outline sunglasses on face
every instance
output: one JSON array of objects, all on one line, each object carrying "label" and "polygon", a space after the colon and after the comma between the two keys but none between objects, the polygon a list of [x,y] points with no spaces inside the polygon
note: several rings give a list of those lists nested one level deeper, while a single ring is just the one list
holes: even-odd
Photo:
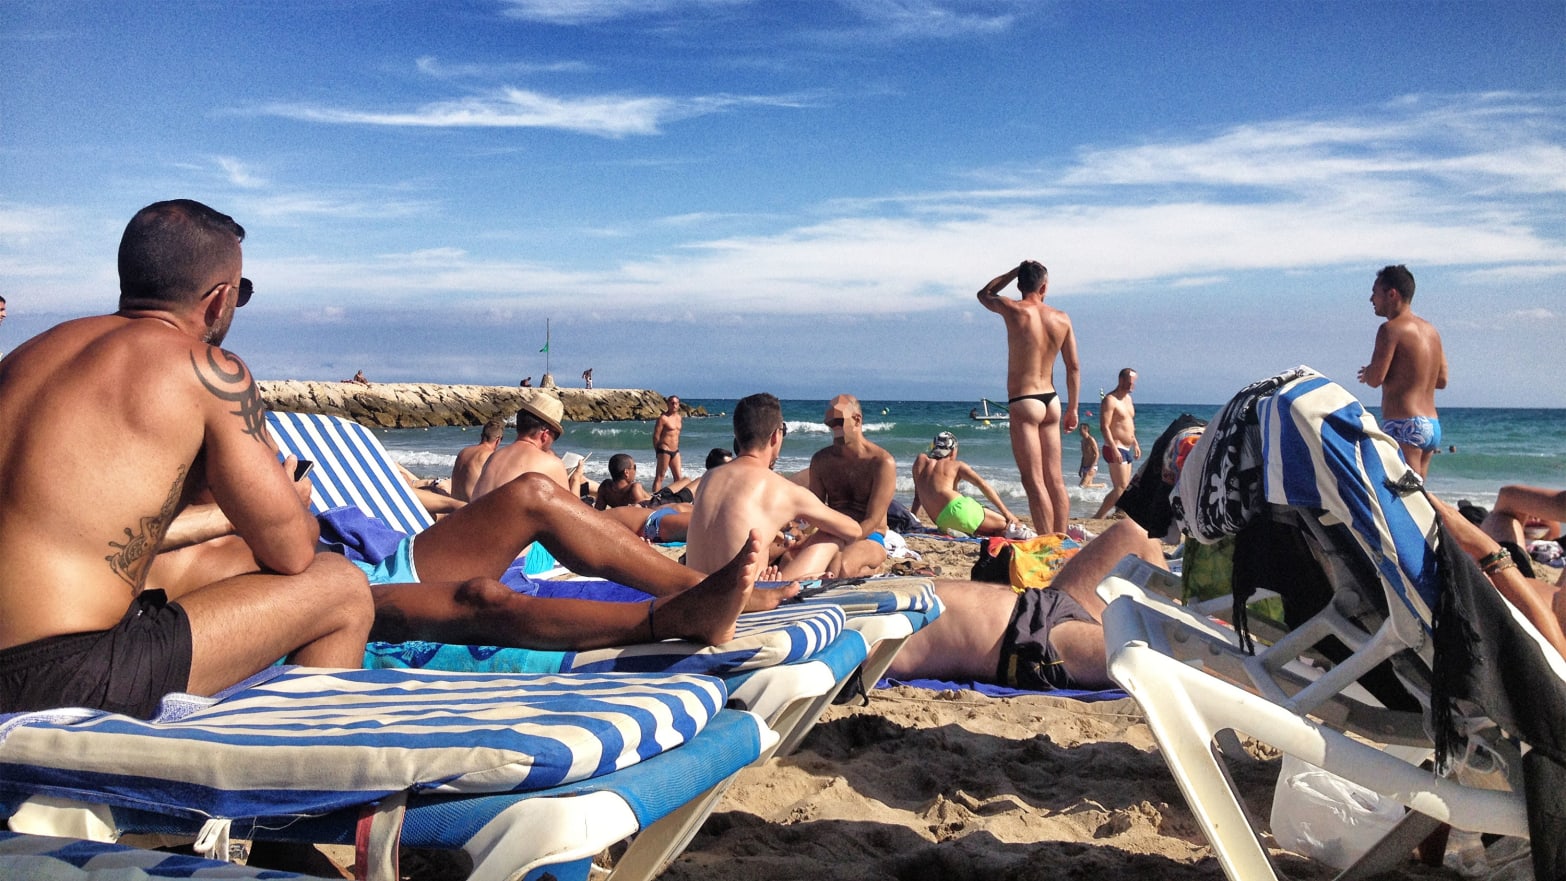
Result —
[{"label": "sunglasses on face", "polygon": [[250,279],[242,277],[239,286],[236,308],[245,306],[250,300],[254,291],[253,283]]},{"label": "sunglasses on face", "polygon": [[827,419],[825,423],[827,427],[832,428],[842,427],[845,423],[845,419],[841,417],[836,417],[838,418]]}]

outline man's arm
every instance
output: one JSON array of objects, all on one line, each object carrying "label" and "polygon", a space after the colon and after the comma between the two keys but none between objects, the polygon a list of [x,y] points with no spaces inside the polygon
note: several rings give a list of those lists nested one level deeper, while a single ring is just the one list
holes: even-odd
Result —
[{"label": "man's arm", "polygon": [[1112,432],[1118,418],[1118,411],[1112,395],[1102,399],[1100,405],[1100,418],[1101,436],[1103,440],[1103,457],[1106,462],[1112,464],[1119,464],[1122,460],[1119,450],[1119,443]]},{"label": "man's arm", "polygon": [[189,361],[198,383],[197,397],[205,426],[205,479],[214,499],[262,565],[283,575],[303,572],[313,560],[320,529],[299,498],[290,476],[278,466],[276,450],[265,426],[265,410],[250,371],[240,358],[214,346],[196,345],[190,350]]},{"label": "man's arm", "polygon": [[1384,382],[1388,373],[1396,347],[1386,323],[1384,323],[1378,328],[1371,362],[1358,370],[1358,377],[1360,381],[1372,388],[1379,388]]},{"label": "man's arm", "polygon": [[1075,431],[1079,421],[1080,375],[1080,369],[1073,327],[1066,316],[1066,332],[1061,349],[1061,357],[1066,373],[1066,388],[1070,407],[1062,414],[1062,427],[1065,432]]},{"label": "man's arm", "polygon": [[987,309],[991,311],[998,311],[999,291],[1015,280],[1020,269],[1020,265],[993,279],[978,291],[976,295],[979,302]]},{"label": "man's arm", "polygon": [[1435,388],[1439,390],[1446,388],[1448,381],[1448,363],[1443,350],[1440,355],[1440,364],[1439,371],[1435,385]]},{"label": "man's arm", "polygon": [[862,537],[861,525],[850,517],[831,508],[814,493],[792,484],[790,488],[794,502],[794,519],[803,519],[815,526],[820,530],[843,539],[854,540]]},{"label": "man's arm", "polygon": [[1018,520],[1007,507],[990,485],[970,466],[965,462],[958,462],[959,480],[966,481],[979,488],[981,492],[995,507],[1000,514],[1007,520],[1008,524]]},{"label": "man's arm", "polygon": [[866,504],[865,518],[861,522],[862,538],[868,537],[872,532],[884,531],[888,528],[887,521],[888,508],[894,497],[896,485],[896,470],[895,461],[890,454],[883,453],[877,466],[878,471]]}]

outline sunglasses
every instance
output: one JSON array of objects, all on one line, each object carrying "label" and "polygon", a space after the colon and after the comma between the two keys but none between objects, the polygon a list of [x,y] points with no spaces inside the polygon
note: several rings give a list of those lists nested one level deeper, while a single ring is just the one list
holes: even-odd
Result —
[{"label": "sunglasses", "polygon": [[830,428],[842,427],[845,423],[845,419],[841,417],[825,420],[825,425]]},{"label": "sunglasses", "polygon": [[254,291],[253,283],[250,279],[242,277],[239,286],[236,308],[245,306],[250,300]]}]

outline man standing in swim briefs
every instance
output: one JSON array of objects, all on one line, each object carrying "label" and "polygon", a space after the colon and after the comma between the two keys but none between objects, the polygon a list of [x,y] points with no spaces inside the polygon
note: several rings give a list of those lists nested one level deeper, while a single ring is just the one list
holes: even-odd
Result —
[{"label": "man standing in swim briefs", "polygon": [[1416,282],[1406,266],[1396,265],[1380,269],[1373,284],[1371,300],[1375,314],[1388,319],[1378,328],[1371,362],[1358,371],[1358,379],[1373,388],[1382,387],[1381,428],[1398,443],[1405,460],[1422,478],[1426,475],[1431,457],[1442,442],[1433,393],[1447,386],[1447,365],[1439,332],[1428,322],[1414,314],[1411,307]]},{"label": "man standing in swim briefs", "polygon": [[[993,489],[972,467],[958,459],[958,442],[952,433],[943,431],[935,436],[929,451],[918,455],[911,469],[916,491],[909,511],[916,515],[922,506],[938,527],[968,535],[1002,536],[1013,539],[1034,538],[1034,531],[1019,522]],[[960,493],[957,487],[963,480],[976,486],[1000,513],[985,508],[973,499]]]},{"label": "man standing in swim briefs", "polygon": [[655,473],[651,492],[656,493],[661,486],[664,472],[669,471],[671,484],[683,479],[679,446],[683,423],[683,416],[680,410],[680,400],[678,396],[670,396],[666,401],[667,410],[656,419],[653,432],[653,446],[655,454]]},{"label": "man standing in swim briefs", "polygon": [[1137,371],[1127,367],[1119,371],[1116,388],[1103,398],[1100,405],[1100,425],[1103,438],[1102,448],[1104,460],[1109,470],[1112,486],[1094,517],[1101,518],[1110,513],[1132,479],[1134,463],[1141,457],[1141,450],[1136,438],[1134,421],[1135,411],[1131,395],[1137,379]]},{"label": "man standing in swim briefs", "polygon": [[[1000,315],[1006,325],[1008,348],[1007,390],[1011,441],[1035,530],[1064,533],[1069,523],[1069,498],[1061,469],[1062,431],[1073,432],[1077,425],[1080,376],[1073,328],[1066,313],[1044,303],[1048,282],[1047,270],[1040,263],[1030,260],[995,278],[976,293],[983,307]],[[1058,354],[1065,366],[1069,409],[1063,413],[1053,380],[1053,364]],[[1015,279],[1021,298],[1014,300],[998,295],[1001,290]]]}]

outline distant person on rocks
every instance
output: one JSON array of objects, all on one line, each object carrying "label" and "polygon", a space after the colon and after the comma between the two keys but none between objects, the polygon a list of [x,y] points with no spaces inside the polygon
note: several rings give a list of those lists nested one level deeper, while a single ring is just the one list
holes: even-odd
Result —
[{"label": "distant person on rocks", "polygon": [[346,382],[367,386],[371,385],[370,381],[365,377],[362,370],[358,370],[352,378],[343,381]]},{"label": "distant person on rocks", "polygon": [[608,462],[609,479],[600,483],[597,490],[595,507],[599,510],[639,504],[651,497],[647,491],[636,479],[636,462],[630,454],[620,453],[612,456]]},{"label": "distant person on rocks", "polygon": [[1135,431],[1135,409],[1131,395],[1137,379],[1137,372],[1128,366],[1119,372],[1116,387],[1101,400],[1100,422],[1103,458],[1109,469],[1112,486],[1093,518],[1101,518],[1107,516],[1131,482],[1134,464],[1142,455]]},{"label": "distant person on rocks", "polygon": [[[995,491],[972,467],[958,459],[959,444],[952,433],[943,431],[936,435],[928,452],[918,454],[912,466],[915,493],[909,512],[915,515],[923,508],[939,528],[968,535],[1001,536],[1014,539],[1033,538],[1035,532],[1018,522]],[[997,510],[989,510],[957,489],[962,482],[967,482],[978,488]]]},{"label": "distant person on rocks", "polygon": [[[982,306],[1002,317],[1007,331],[1008,359],[1007,380],[1010,439],[1036,530],[1065,533],[1069,522],[1069,498],[1061,469],[1062,431],[1075,431],[1078,421],[1080,378],[1075,337],[1070,319],[1065,312],[1045,304],[1049,276],[1044,265],[1030,259],[986,284],[976,295]],[[1054,381],[1053,366],[1058,355],[1065,367],[1069,410],[1063,412]],[[1015,279],[1021,297],[1016,300],[1001,296],[999,292]]]},{"label": "distant person on rocks", "polygon": [[655,454],[655,473],[651,489],[655,494],[661,486],[665,472],[669,473],[671,482],[678,482],[683,478],[679,446],[683,425],[683,417],[680,407],[681,402],[679,396],[671,396],[667,399],[665,412],[658,417],[653,428],[653,447]]},{"label": "distant person on rocks", "polygon": [[499,447],[504,434],[505,425],[503,420],[497,417],[490,420],[483,426],[480,443],[461,449],[456,456],[451,477],[450,492],[452,497],[464,501],[469,501],[487,462]]},{"label": "distant person on rocks", "polygon": [[585,384],[585,388],[589,389],[593,388],[593,368],[589,368],[583,372],[582,377]]},{"label": "distant person on rocks", "polygon": [[1106,485],[1096,480],[1100,456],[1098,444],[1086,422],[1079,423],[1078,430],[1081,443],[1081,461],[1079,467],[1079,488],[1090,489],[1097,489],[1102,488]]},{"label": "distant person on rocks", "polygon": [[519,387],[527,388],[532,387],[532,377],[529,375],[520,381]]},{"label": "distant person on rocks", "polygon": [[526,473],[540,473],[574,494],[579,493],[581,462],[569,474],[560,457],[553,452],[553,446],[563,435],[562,419],[564,411],[561,401],[552,395],[541,393],[524,403],[516,416],[517,438],[509,445],[498,449],[489,457],[471,494],[473,501]]},{"label": "distant person on rocks", "polygon": [[1378,328],[1371,362],[1358,371],[1358,379],[1372,388],[1382,388],[1381,429],[1397,442],[1406,462],[1422,477],[1426,476],[1433,452],[1441,446],[1441,431],[1434,399],[1435,391],[1447,387],[1448,369],[1440,335],[1430,323],[1414,314],[1411,305],[1416,282],[1406,266],[1397,265],[1381,268],[1373,284],[1371,300],[1375,314],[1388,319]]}]

